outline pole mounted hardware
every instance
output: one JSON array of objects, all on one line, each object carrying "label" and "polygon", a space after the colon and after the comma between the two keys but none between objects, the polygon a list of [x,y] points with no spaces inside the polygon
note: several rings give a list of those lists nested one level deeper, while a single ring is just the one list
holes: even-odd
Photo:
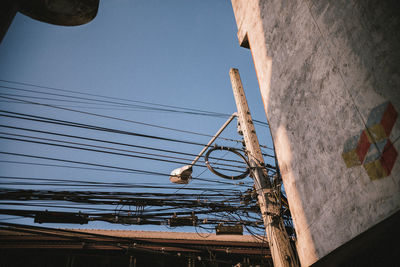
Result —
[{"label": "pole mounted hardware", "polygon": [[185,226],[196,226],[198,223],[198,218],[193,212],[191,216],[184,216],[178,217],[175,213],[169,220],[168,218],[168,223],[170,227]]},{"label": "pole mounted hardware", "polygon": [[36,213],[34,218],[34,222],[39,224],[44,223],[69,223],[84,224],[88,224],[89,220],[88,216],[80,212],[78,213],[63,212],[49,211],[45,211]]},{"label": "pole mounted hardware", "polygon": [[235,225],[225,225],[222,223],[221,223],[216,226],[215,225],[216,235],[243,235],[243,226],[239,224]]},{"label": "pole mounted hardware", "polygon": [[233,113],[223,125],[212,138],[207,144],[200,152],[192,162],[191,164],[175,169],[170,173],[170,180],[172,183],[183,184],[188,184],[191,178],[192,170],[193,172],[192,168],[204,153],[212,144],[216,139],[229,124],[237,115],[237,113]]},{"label": "pole mounted hardware", "polygon": [[[226,179],[233,180],[237,180],[242,179],[248,176],[250,172],[250,170],[248,162],[246,158],[240,153],[235,149],[230,147],[214,146],[214,147],[208,150],[205,156],[205,163],[209,170],[216,175]],[[242,173],[238,174],[240,175],[232,176],[226,175],[219,172],[212,167],[208,159],[209,159],[209,155],[214,151],[216,151],[217,150],[223,150],[231,152],[235,154],[241,158],[244,162],[246,165],[246,170]]]}]

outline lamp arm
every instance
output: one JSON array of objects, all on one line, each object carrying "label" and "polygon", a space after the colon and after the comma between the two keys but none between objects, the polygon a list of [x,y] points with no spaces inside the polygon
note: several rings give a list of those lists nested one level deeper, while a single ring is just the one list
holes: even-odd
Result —
[{"label": "lamp arm", "polygon": [[229,124],[236,116],[237,118],[237,114],[235,111],[224,124],[213,137],[201,151],[198,155],[192,162],[190,165],[191,166],[195,165],[195,164],[200,158],[204,153],[211,145],[215,140]]}]

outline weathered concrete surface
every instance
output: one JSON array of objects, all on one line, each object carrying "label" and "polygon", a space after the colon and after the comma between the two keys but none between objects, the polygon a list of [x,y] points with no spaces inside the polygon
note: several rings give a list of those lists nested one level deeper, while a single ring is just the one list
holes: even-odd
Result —
[{"label": "weathered concrete surface", "polygon": [[[326,0],[231,0],[237,22],[239,44],[250,45],[262,95],[286,189],[298,237],[297,246],[302,266],[308,266],[400,209],[400,159],[398,155],[400,148],[400,75],[398,70],[400,63],[400,19],[398,13],[399,1],[345,0],[330,1]],[[349,161],[348,150],[353,148],[357,161]],[[394,110],[382,110],[391,105]],[[351,138],[356,140],[350,148]],[[364,138],[359,138],[364,131]]]}]

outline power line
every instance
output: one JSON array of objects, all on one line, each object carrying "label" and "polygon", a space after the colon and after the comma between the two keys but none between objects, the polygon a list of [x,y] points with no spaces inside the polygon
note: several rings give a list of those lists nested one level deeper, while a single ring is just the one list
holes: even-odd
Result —
[{"label": "power line", "polygon": [[[168,127],[142,122],[126,119],[111,116],[98,114],[97,113],[82,111],[74,109],[53,105],[43,103],[24,100],[16,98],[1,96],[0,94],[0,98],[2,98],[19,101],[31,104],[49,107],[62,110],[93,116],[103,118],[121,121],[135,124],[147,126],[152,127],[178,132],[202,136],[213,137],[213,135],[206,134],[194,132],[192,131],[184,130]],[[236,140],[224,138],[220,138],[226,140],[230,141],[241,142],[240,140]]]},{"label": "power line", "polygon": [[0,114],[0,116],[18,119],[28,120],[33,121],[53,124],[81,128],[99,131],[110,132],[120,134],[140,137],[174,142],[195,145],[204,147],[205,144],[194,142],[183,140],[176,139],[157,136],[138,133],[119,130],[98,126],[62,120],[55,119],[46,117],[32,115],[21,113],[11,112],[3,110],[0,110],[0,112],[11,114],[16,114],[14,115],[10,115]]},{"label": "power line", "polygon": [[[105,143],[110,144],[137,148],[162,152],[177,154],[194,157],[198,155],[191,153],[180,152],[173,150],[168,150],[159,148],[144,146],[137,145],[124,143],[105,140],[101,139],[89,138],[80,136],[64,134],[54,132],[38,130],[30,128],[25,128],[6,125],[0,124],[0,127],[12,129],[32,132],[58,136],[84,140],[88,141],[92,141]],[[30,136],[14,134],[2,132],[4,134],[26,137],[40,139],[50,141],[62,142],[66,143],[82,145],[115,150],[120,151],[149,155],[164,157],[186,160],[190,159],[171,156],[169,156],[162,154],[158,154],[122,149],[100,146],[96,146],[92,145],[66,141]],[[218,160],[229,162],[238,163],[242,163],[241,161],[225,159],[220,159]],[[220,165],[233,166],[233,165],[226,164],[220,163]],[[209,159],[217,159],[211,157]]]},{"label": "power line", "polygon": [[[53,158],[41,156],[25,154],[21,153],[17,153],[2,151],[0,151],[0,154],[15,156],[26,157],[44,160],[54,161],[68,163],[84,165],[109,169],[121,171],[128,171],[141,174],[169,177],[171,175],[164,173],[151,171],[129,168],[116,166],[94,163],[86,162],[56,158],[52,157]],[[197,178],[197,180],[199,180],[216,183],[221,184],[227,184],[232,185],[231,183],[215,180],[201,178]]]},{"label": "power line", "polygon": [[[100,186],[113,187],[121,187],[133,189],[167,189],[174,190],[180,187],[173,184],[167,186],[155,185],[152,183],[136,183],[128,182],[130,183],[122,182],[109,182],[87,181],[83,181],[82,179],[78,180],[70,179],[48,178],[29,177],[13,176],[0,176],[1,179],[14,180],[30,181],[51,182],[56,182],[59,184],[64,183],[69,186],[71,185],[66,183],[73,183],[73,185],[79,185],[77,184],[88,185]],[[230,188],[218,188],[218,189],[206,187],[205,188],[199,187],[191,187],[189,188],[185,188],[185,190],[194,191],[200,191],[205,192],[209,191],[213,192],[228,191],[239,195],[240,191]],[[1,180],[0,181],[1,184],[5,184]]]},{"label": "power line", "polygon": [[[189,161],[185,162],[165,159],[152,157],[135,155],[117,152],[108,151],[104,150],[94,149],[82,147],[78,147],[69,145],[58,144],[46,142],[24,139],[8,137],[0,136],[0,140],[1,139],[16,141],[27,142],[37,144],[47,145],[65,148],[73,149],[77,149],[91,152],[95,152],[115,155],[129,157],[137,158],[142,159],[151,160],[170,163],[174,163],[183,165],[187,165],[191,162]],[[217,167],[217,168],[214,169],[218,169],[235,172],[241,172],[238,170]],[[199,167],[207,167],[204,165],[196,165]],[[235,166],[231,165],[230,167],[241,167],[239,166]],[[0,134],[5,134],[3,133],[0,132]],[[12,134],[10,135],[14,135],[16,134]],[[29,137],[32,138],[34,137]],[[45,138],[40,138],[43,139]]]},{"label": "power line", "polygon": [[[30,83],[26,83],[14,81],[0,79],[1,82],[17,84],[27,86],[44,89],[56,91],[72,93],[82,95],[99,97],[105,99],[110,99],[127,102],[143,104],[147,105],[161,107],[159,106],[170,108],[170,109],[164,111],[179,113],[185,113],[195,115],[201,115],[217,117],[221,117],[228,118],[231,114],[222,113],[203,110],[184,107],[175,106],[149,102],[132,100],[100,95],[96,94],[84,93],[77,91],[63,89],[52,87],[37,85]],[[253,119],[253,122],[259,125],[268,127],[268,123],[261,121]],[[86,98],[87,100],[96,101],[107,103],[107,101],[95,99]],[[125,103],[108,101],[108,102],[120,105],[128,105]],[[35,92],[33,93],[38,93],[37,91],[29,90]],[[65,96],[72,98],[74,96]],[[27,90],[29,89],[21,89],[23,90]],[[77,96],[73,98],[78,98]],[[84,97],[80,99],[85,99]]]},{"label": "power line", "polygon": [[[190,111],[200,112],[206,114],[210,114],[214,116],[221,116],[228,117],[231,115],[229,114],[220,113],[216,112],[208,111],[197,109],[182,107],[162,104],[160,103],[155,103],[142,101],[132,100],[114,97],[106,96],[95,94],[85,93],[77,91],[62,89],[58,88],[39,85],[37,85],[30,83],[26,83],[6,80],[0,79],[1,82],[11,83],[28,86],[45,89],[56,91],[73,93],[75,94],[98,97],[106,99],[112,99],[126,102],[144,104],[154,106],[159,106],[166,107],[174,109],[180,109]],[[99,101],[101,100],[97,100],[95,101]],[[116,102],[112,102],[110,103],[114,103]]]},{"label": "power line", "polygon": [[[0,110],[0,112],[11,114],[17,114],[15,115],[10,115],[0,114],[0,116],[17,119],[27,120],[32,121],[60,125],[72,127],[87,129],[99,131],[110,132],[125,135],[137,136],[139,137],[157,139],[161,140],[181,143],[195,145],[204,147],[206,145],[200,143],[183,140],[176,139],[150,135],[132,132],[129,132],[120,130],[85,124],[68,121],[33,115],[21,113],[11,112],[3,110]],[[274,156],[267,154],[262,155],[267,156],[274,158]]]}]

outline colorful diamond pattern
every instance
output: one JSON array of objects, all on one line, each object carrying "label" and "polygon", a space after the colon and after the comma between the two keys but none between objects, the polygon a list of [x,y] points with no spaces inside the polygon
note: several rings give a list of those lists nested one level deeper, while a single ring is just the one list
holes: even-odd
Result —
[{"label": "colorful diamond pattern", "polygon": [[389,138],[391,132],[397,119],[398,115],[390,101],[388,101],[372,109],[367,119],[366,128],[357,135],[349,138],[345,143],[342,155],[344,162],[348,168],[363,165],[367,173],[371,180],[375,180],[383,178],[390,175],[398,155],[398,153]]}]

